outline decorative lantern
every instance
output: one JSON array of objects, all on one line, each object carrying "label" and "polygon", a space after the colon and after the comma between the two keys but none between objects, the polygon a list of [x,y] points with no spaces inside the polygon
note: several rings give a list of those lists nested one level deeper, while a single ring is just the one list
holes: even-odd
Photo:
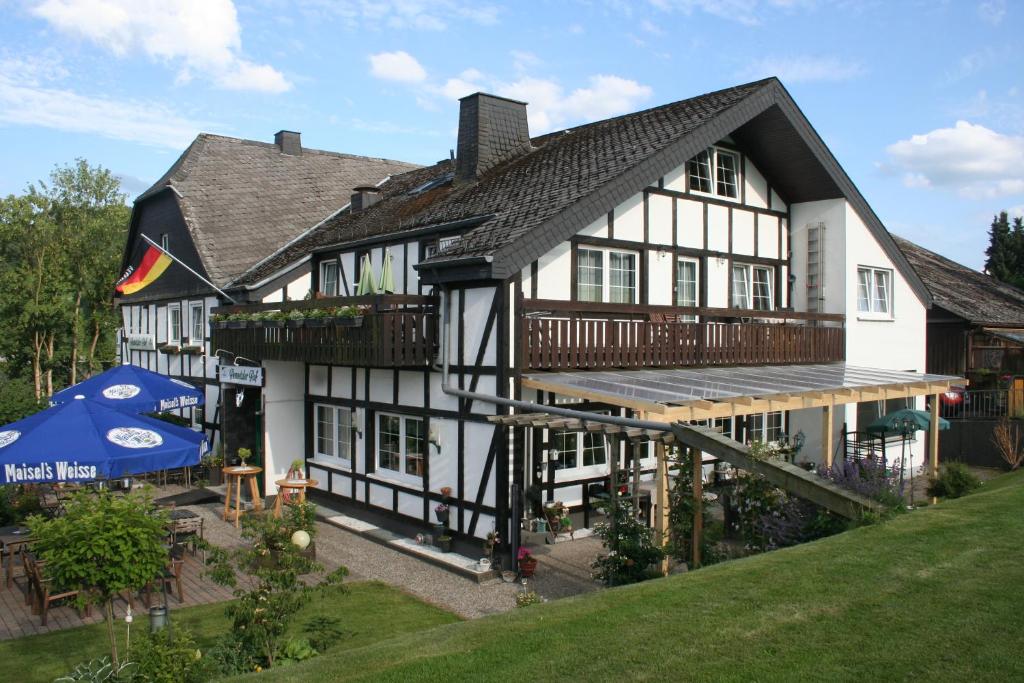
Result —
[{"label": "decorative lantern", "polygon": [[308,533],[304,530],[297,530],[292,534],[291,539],[292,544],[299,548],[300,550],[304,550],[309,546],[311,539]]}]

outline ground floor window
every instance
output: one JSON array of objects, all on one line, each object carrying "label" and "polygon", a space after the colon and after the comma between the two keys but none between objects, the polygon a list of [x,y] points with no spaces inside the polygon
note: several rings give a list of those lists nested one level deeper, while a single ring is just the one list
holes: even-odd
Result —
[{"label": "ground floor window", "polygon": [[315,404],[314,409],[315,434],[314,441],[315,456],[338,459],[347,466],[351,465],[352,438],[352,412],[350,408],[319,404]]},{"label": "ground floor window", "polygon": [[602,433],[586,432],[555,431],[552,435],[552,442],[551,455],[556,470],[564,470],[603,465],[607,464],[607,456],[604,436]]},{"label": "ground floor window", "polygon": [[748,444],[757,441],[764,443],[773,443],[779,441],[784,435],[783,412],[770,412],[768,413],[749,415],[746,419],[746,438]]},{"label": "ground floor window", "polygon": [[422,479],[425,469],[426,445],[424,421],[420,418],[381,413],[377,417],[377,469],[385,473],[396,474],[400,477]]}]

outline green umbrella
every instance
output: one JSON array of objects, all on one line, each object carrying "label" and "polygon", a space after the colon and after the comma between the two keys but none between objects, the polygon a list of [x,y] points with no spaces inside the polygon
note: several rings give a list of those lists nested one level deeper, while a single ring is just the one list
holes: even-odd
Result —
[{"label": "green umbrella", "polygon": [[378,293],[377,287],[374,281],[372,269],[372,263],[368,254],[364,254],[360,264],[360,276],[356,291],[357,296],[369,295]]},{"label": "green umbrella", "polygon": [[390,249],[385,249],[383,264],[378,288],[381,293],[395,293],[395,286],[393,270],[393,258]]},{"label": "green umbrella", "polygon": [[[909,409],[901,409],[878,418],[866,427],[866,431],[877,433],[888,433],[901,434],[905,432],[909,433],[914,431],[929,430],[931,422],[931,417],[928,411]],[[946,419],[940,417],[938,427],[941,430],[949,429],[950,425]]]}]

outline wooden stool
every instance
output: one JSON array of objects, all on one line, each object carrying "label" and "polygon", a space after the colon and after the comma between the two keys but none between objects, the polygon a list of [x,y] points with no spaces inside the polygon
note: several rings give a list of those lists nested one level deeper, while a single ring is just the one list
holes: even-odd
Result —
[{"label": "wooden stool", "polygon": [[275,482],[278,488],[278,493],[274,507],[274,516],[280,519],[282,510],[282,500],[286,491],[297,491],[300,503],[306,502],[306,488],[315,487],[319,484],[317,480],[309,479],[299,480],[283,479]]},{"label": "wooden stool", "polygon": [[[228,522],[233,515],[236,528],[240,527],[240,518],[244,511],[242,506],[241,493],[245,480],[248,479],[254,510],[262,510],[262,499],[258,491],[256,476],[263,471],[261,467],[255,466],[233,466],[223,468],[223,472],[227,486],[225,499],[223,519]],[[234,485],[234,498],[235,506],[233,510],[231,505]]]}]

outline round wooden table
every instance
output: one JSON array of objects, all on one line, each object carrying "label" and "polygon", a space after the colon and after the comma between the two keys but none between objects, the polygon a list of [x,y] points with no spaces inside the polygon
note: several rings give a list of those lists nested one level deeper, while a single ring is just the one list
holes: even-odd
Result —
[{"label": "round wooden table", "polygon": [[274,510],[275,517],[279,518],[281,514],[284,495],[286,491],[293,491],[297,492],[300,503],[304,503],[306,499],[306,489],[317,486],[319,481],[307,478],[302,480],[294,479],[282,479],[275,482],[278,488],[278,494],[275,501]]},{"label": "round wooden table", "polygon": [[[254,510],[262,510],[262,497],[259,495],[256,476],[263,471],[261,467],[249,465],[244,467],[238,466],[223,467],[223,472],[227,486],[223,519],[228,522],[233,517],[236,528],[240,527],[240,518],[244,511],[241,498],[241,494],[244,482],[248,480]],[[234,509],[232,509],[232,499],[234,499]]]}]

